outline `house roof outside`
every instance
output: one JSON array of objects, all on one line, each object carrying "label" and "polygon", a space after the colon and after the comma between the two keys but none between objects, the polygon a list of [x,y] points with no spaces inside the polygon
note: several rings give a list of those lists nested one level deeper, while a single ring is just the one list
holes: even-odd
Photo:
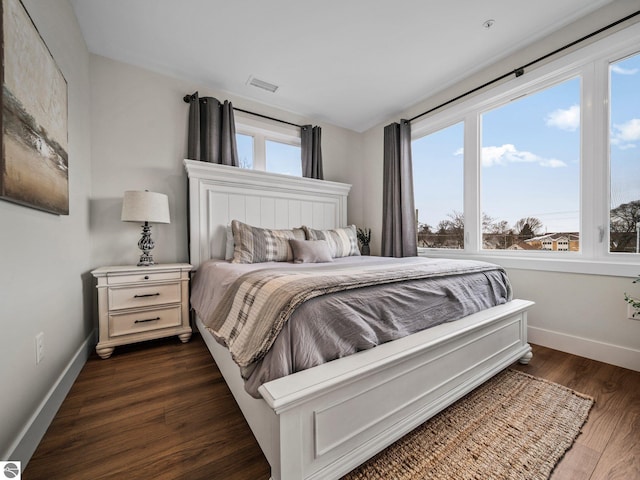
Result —
[{"label": "house roof outside", "polygon": [[580,238],[579,233],[573,232],[559,232],[557,233],[550,233],[539,236],[534,237],[526,240],[523,242],[530,244],[535,242],[556,241],[566,240],[573,241],[579,241]]}]

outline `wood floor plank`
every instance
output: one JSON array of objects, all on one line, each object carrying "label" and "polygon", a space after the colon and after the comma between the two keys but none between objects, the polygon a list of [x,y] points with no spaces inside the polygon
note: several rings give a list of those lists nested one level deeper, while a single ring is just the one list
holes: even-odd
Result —
[{"label": "wood floor plank", "polygon": [[640,397],[640,383],[636,383],[636,392],[627,394],[628,402],[622,404],[619,419],[612,434],[611,438],[593,473],[592,480],[617,480],[640,479]]},{"label": "wood floor plank", "polygon": [[593,472],[595,469],[601,455],[600,453],[576,442],[571,448],[570,453],[566,455],[556,467],[552,473],[550,480],[556,480],[566,479],[577,480],[590,480]]},{"label": "wood floor plank", "polygon": [[[117,479],[268,480],[270,475],[268,465],[240,411],[201,338],[196,334],[188,344],[182,344],[175,339],[163,339],[117,348],[110,359],[103,360],[94,355],[87,362],[23,474],[24,480],[106,480]],[[640,415],[639,373],[534,345],[534,356],[529,365],[514,364],[513,368],[562,384],[595,398],[596,403],[580,436],[553,472],[552,480],[570,480],[639,479],[640,439],[638,419]]]}]

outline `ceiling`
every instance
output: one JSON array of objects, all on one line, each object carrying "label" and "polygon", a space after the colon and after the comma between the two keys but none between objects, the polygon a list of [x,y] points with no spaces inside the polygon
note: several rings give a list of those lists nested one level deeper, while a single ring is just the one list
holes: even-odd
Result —
[{"label": "ceiling", "polygon": [[[286,110],[319,122],[325,122],[361,132],[400,113],[416,103],[490,64],[607,4],[612,0],[385,0],[71,0],[89,49],[93,53],[194,82],[194,87],[205,86]],[[274,94],[247,84],[250,76],[279,86]],[[489,18],[496,22],[489,30],[482,25]]]}]

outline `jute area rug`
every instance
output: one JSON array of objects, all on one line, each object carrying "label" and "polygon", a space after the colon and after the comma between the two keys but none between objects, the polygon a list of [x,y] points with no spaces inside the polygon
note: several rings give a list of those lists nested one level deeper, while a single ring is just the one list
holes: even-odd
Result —
[{"label": "jute area rug", "polygon": [[587,418],[593,399],[562,386],[513,370],[505,370],[414,430],[344,477],[343,480],[502,480],[507,479],[530,480],[546,480],[560,459],[573,443]]}]

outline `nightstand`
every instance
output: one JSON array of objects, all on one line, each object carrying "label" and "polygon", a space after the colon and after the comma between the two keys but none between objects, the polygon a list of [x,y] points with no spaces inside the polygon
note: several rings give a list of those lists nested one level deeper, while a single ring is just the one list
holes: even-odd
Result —
[{"label": "nightstand", "polygon": [[102,359],[109,358],[116,346],[158,338],[177,335],[184,344],[190,339],[192,332],[189,322],[189,273],[192,268],[190,264],[162,264],[142,267],[134,266],[121,266],[101,267],[91,272],[97,280],[99,324],[99,341],[95,350]]}]

